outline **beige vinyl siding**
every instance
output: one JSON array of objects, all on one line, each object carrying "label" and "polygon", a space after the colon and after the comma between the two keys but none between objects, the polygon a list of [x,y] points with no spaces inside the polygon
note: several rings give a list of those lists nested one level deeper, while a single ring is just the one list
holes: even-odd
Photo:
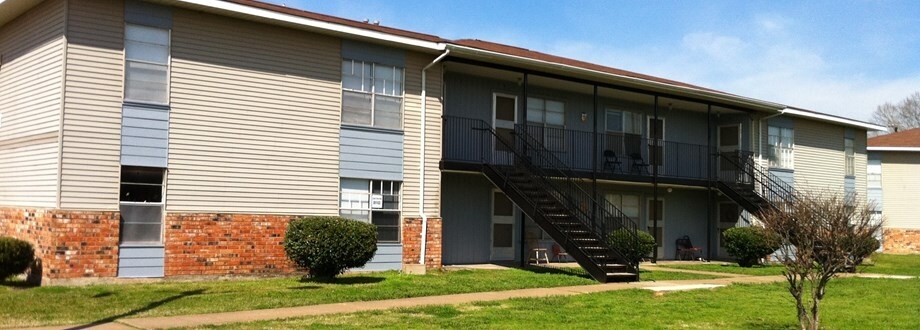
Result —
[{"label": "beige vinyl siding", "polygon": [[[404,177],[405,181],[404,188],[403,215],[409,217],[418,216],[420,148],[421,110],[421,70],[433,60],[434,56],[425,55],[416,53],[408,53],[406,62],[405,103],[404,111],[405,115]],[[441,148],[442,104],[441,65],[436,65],[427,70],[427,99],[425,160],[425,212],[427,216],[440,216],[440,191],[441,175],[439,167],[439,162],[441,158]]]},{"label": "beige vinyl siding", "polygon": [[794,174],[796,189],[803,192],[838,194],[843,195],[845,171],[844,138],[844,127],[800,118],[796,118],[794,133]]},{"label": "beige vinyl siding", "polygon": [[120,145],[123,67],[123,2],[93,0],[81,1],[71,4],[68,13],[68,42],[66,72],[62,170],[61,207],[69,209],[84,209],[115,210],[118,206],[119,176],[120,172]]},{"label": "beige vinyl siding", "polygon": [[883,207],[882,211],[888,228],[920,229],[920,216],[917,211],[918,197],[920,186],[920,153],[914,152],[880,152],[882,157],[882,175]]},{"label": "beige vinyl siding", "polygon": [[66,2],[61,0],[43,2],[0,28],[0,114],[2,118],[0,129],[0,206],[56,207],[57,202],[59,155],[59,130],[60,126]]},{"label": "beige vinyl siding", "polygon": [[338,165],[341,88],[340,40],[325,36],[175,8],[173,15],[169,155],[166,209],[171,212],[223,212],[338,215]]}]

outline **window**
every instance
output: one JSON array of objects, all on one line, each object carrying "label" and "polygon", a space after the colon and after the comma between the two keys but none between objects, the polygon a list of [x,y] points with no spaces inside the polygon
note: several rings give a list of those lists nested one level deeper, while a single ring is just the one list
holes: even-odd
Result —
[{"label": "window", "polygon": [[527,97],[527,117],[528,125],[533,128],[532,135],[541,140],[547,149],[553,151],[565,151],[565,126],[564,103],[562,102],[531,97]]},{"label": "window", "polygon": [[641,153],[641,139],[643,118],[641,114],[625,111],[618,110],[611,108],[605,108],[605,118],[606,144],[605,148],[621,155],[625,155]]},{"label": "window", "polygon": [[342,105],[342,123],[391,129],[402,129],[403,84],[404,76],[403,68],[375,63],[345,59],[342,63],[342,86],[343,90]]},{"label": "window", "polygon": [[772,126],[768,126],[768,156],[771,167],[792,169],[794,165],[793,158],[793,148],[794,144],[793,139],[793,130],[790,128]]},{"label": "window", "polygon": [[377,226],[378,242],[400,242],[400,194],[401,182],[376,180],[350,179],[342,178],[341,182],[340,215],[347,218],[371,223]]},{"label": "window", "polygon": [[168,80],[170,45],[170,30],[131,24],[127,24],[125,31],[125,89],[124,100],[129,101],[147,103],[168,104]]},{"label": "window", "polygon": [[623,212],[624,215],[634,220],[638,220],[640,215],[640,206],[639,201],[640,199],[638,195],[605,194],[605,199]]},{"label": "window", "polygon": [[867,180],[868,188],[881,188],[882,173],[881,166],[881,162],[876,159],[871,159],[868,161],[867,172]]},{"label": "window", "polygon": [[851,177],[855,176],[855,169],[854,142],[854,138],[844,138],[845,163],[845,168],[846,172],[845,175]]},{"label": "window", "polygon": [[163,178],[165,170],[160,168],[137,167],[131,166],[123,166],[121,173],[120,200],[121,230],[121,244],[162,244],[162,231],[164,200]]}]

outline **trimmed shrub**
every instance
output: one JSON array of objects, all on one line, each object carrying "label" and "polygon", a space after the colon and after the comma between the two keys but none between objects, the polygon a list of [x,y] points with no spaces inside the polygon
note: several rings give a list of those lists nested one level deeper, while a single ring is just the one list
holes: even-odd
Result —
[{"label": "trimmed shrub", "polygon": [[377,249],[377,233],[376,228],[373,224],[337,217],[306,217],[290,222],[283,244],[287,255],[294,263],[307,270],[311,277],[324,278],[332,278],[351,268],[362,267],[373,257]]},{"label": "trimmed shrub", "polygon": [[845,271],[850,272],[855,272],[857,267],[863,263],[864,259],[870,256],[880,248],[880,242],[876,239],[871,237],[867,237],[854,243],[853,253],[848,258]]},{"label": "trimmed shrub", "polygon": [[638,264],[642,259],[652,253],[657,245],[653,236],[645,231],[637,231],[636,239],[625,229],[619,229],[612,232],[608,239],[611,246],[622,254],[630,261],[634,264]]},{"label": "trimmed shrub", "polygon": [[24,273],[32,263],[34,259],[34,250],[31,244],[25,241],[9,237],[0,237],[0,281],[4,280],[14,275]]},{"label": "trimmed shrub", "polygon": [[762,228],[758,227],[736,227],[727,229],[724,233],[724,244],[726,251],[737,259],[739,266],[744,267],[751,267],[759,263],[760,259],[776,251],[779,247],[778,240],[774,238]]}]

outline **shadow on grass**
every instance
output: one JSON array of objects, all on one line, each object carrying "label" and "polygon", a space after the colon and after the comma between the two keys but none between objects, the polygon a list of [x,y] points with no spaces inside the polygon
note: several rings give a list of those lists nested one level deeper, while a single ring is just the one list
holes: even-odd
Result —
[{"label": "shadow on grass", "polygon": [[4,280],[0,282],[0,286],[8,287],[18,289],[24,289],[36,287],[40,285],[23,280]]},{"label": "shadow on grass", "polygon": [[201,294],[207,290],[204,289],[185,291],[173,296],[152,302],[144,306],[121,314],[115,315],[94,321],[90,323],[78,326],[67,328],[69,330],[85,329],[112,322],[119,319],[139,314],[151,310],[168,303],[186,297]]},{"label": "shadow on grass", "polygon": [[542,274],[556,274],[574,276],[591,279],[590,275],[581,268],[563,267],[543,266],[528,265],[524,269],[535,273]]},{"label": "shadow on grass", "polygon": [[313,278],[304,276],[300,281],[302,283],[317,283],[328,284],[345,285],[368,284],[378,283],[384,281],[386,277],[378,276],[353,276],[329,278]]},{"label": "shadow on grass", "polygon": [[760,329],[764,330],[785,329],[798,329],[797,324],[792,324],[781,322],[775,321],[760,320],[756,321],[749,321],[744,323],[744,329]]}]

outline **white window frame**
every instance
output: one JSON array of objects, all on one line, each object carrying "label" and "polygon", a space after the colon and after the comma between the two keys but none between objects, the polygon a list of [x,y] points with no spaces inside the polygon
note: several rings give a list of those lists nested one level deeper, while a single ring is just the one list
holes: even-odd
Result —
[{"label": "white window frame", "polygon": [[[363,69],[365,65],[370,65],[370,70],[372,77],[370,77],[370,87],[368,91],[345,88],[344,79],[341,83],[342,95],[342,103],[340,111],[344,111],[344,93],[347,92],[369,95],[371,97],[370,106],[370,125],[342,122],[343,125],[370,127],[381,129],[398,130],[404,130],[405,120],[405,91],[406,69],[403,67],[347,58],[343,58],[341,65],[344,66],[346,61],[351,61],[352,68],[360,63],[362,75],[361,77],[362,85],[366,82]],[[376,99],[378,95],[383,97],[398,98],[400,102],[399,117],[399,124],[397,128],[387,127],[380,127],[376,126]],[[400,74],[400,95],[380,93],[376,92],[376,82],[375,71],[377,65],[391,67],[395,70],[399,68]],[[340,72],[345,68],[341,68]]]},{"label": "white window frame", "polygon": [[[547,149],[554,152],[564,152],[566,143],[566,110],[565,112],[566,103],[560,100],[536,96],[527,96],[527,108],[523,111],[530,112],[533,103],[530,99],[540,101],[543,105],[541,109],[534,108],[534,110],[540,111],[542,115],[542,121],[535,121],[528,115],[525,125],[533,125],[542,128],[542,142]],[[562,108],[562,126],[547,123],[547,115],[549,112],[547,105],[548,102],[555,102],[561,104]],[[547,144],[546,141],[550,139],[550,134],[547,133],[552,130],[556,130],[562,134],[559,138],[560,140],[560,146],[553,144]]]},{"label": "white window frame", "polygon": [[[641,136],[643,134],[642,129],[643,114],[637,112],[622,110],[612,106],[607,106],[605,109],[605,120],[604,122],[605,132],[610,133],[633,134]],[[622,126],[619,130],[613,129],[608,126],[609,121],[607,119],[611,112],[615,112],[620,113]],[[626,123],[631,122],[632,131],[627,130]]]},{"label": "white window frame", "polygon": [[[169,105],[171,101],[171,80],[172,56],[171,52],[172,36],[172,29],[133,23],[125,23],[123,27],[125,32],[123,39],[123,44],[125,48],[123,52],[123,83],[122,94],[124,102],[144,104],[165,105]],[[166,65],[166,79],[165,93],[166,95],[165,102],[160,102],[141,100],[130,99],[127,95],[128,83],[128,62],[132,62],[153,65]],[[167,58],[165,64],[145,61],[128,59],[127,43],[127,32],[128,26],[137,26],[146,28],[164,30],[167,34]]]},{"label": "white window frame", "polygon": [[[119,206],[124,205],[149,206],[159,206],[161,210],[160,229],[160,236],[158,242],[150,242],[146,243],[140,242],[123,242],[121,233],[124,229],[123,222],[120,216],[119,227],[119,246],[163,246],[165,243],[165,230],[166,208],[165,208],[167,197],[167,178],[168,172],[166,168],[156,168],[162,170],[163,175],[160,184],[150,183],[135,183],[122,181],[122,173],[123,165],[119,171]],[[120,200],[122,192],[121,187],[124,184],[156,186],[161,186],[161,198],[160,202],[144,202],[122,201]]]},{"label": "white window frame", "polygon": [[[794,137],[794,129],[780,126],[768,125],[768,140],[767,144],[770,149],[770,152],[767,156],[770,168],[794,169],[794,152],[795,148]],[[772,129],[776,129],[778,134],[772,134]],[[771,142],[772,137],[776,137],[776,143]],[[790,141],[784,141],[787,137]],[[788,137],[785,133],[788,132]]]},{"label": "white window frame", "polygon": [[[339,215],[348,218],[348,216],[343,215],[343,211],[358,211],[367,212],[367,218],[365,222],[372,224],[379,228],[380,226],[374,223],[373,218],[374,212],[379,212],[396,213],[398,219],[401,219],[402,209],[403,197],[402,190],[404,185],[403,181],[350,178],[340,178],[339,199]],[[342,207],[345,198],[345,194],[340,183],[344,180],[349,180],[364,181],[367,183],[365,191],[360,193],[356,192],[349,192],[349,194],[361,194],[366,197],[367,207]],[[374,183],[383,185],[388,183],[390,187],[389,194],[384,194],[382,189],[380,195],[394,195],[399,198],[399,202],[395,209],[377,208],[373,208],[373,187]],[[381,227],[391,228],[396,226],[397,230],[397,241],[379,241],[379,243],[386,244],[399,244],[403,241],[401,239],[402,231],[401,220],[395,226],[389,225]],[[399,186],[394,193],[393,184],[397,182]]]}]

